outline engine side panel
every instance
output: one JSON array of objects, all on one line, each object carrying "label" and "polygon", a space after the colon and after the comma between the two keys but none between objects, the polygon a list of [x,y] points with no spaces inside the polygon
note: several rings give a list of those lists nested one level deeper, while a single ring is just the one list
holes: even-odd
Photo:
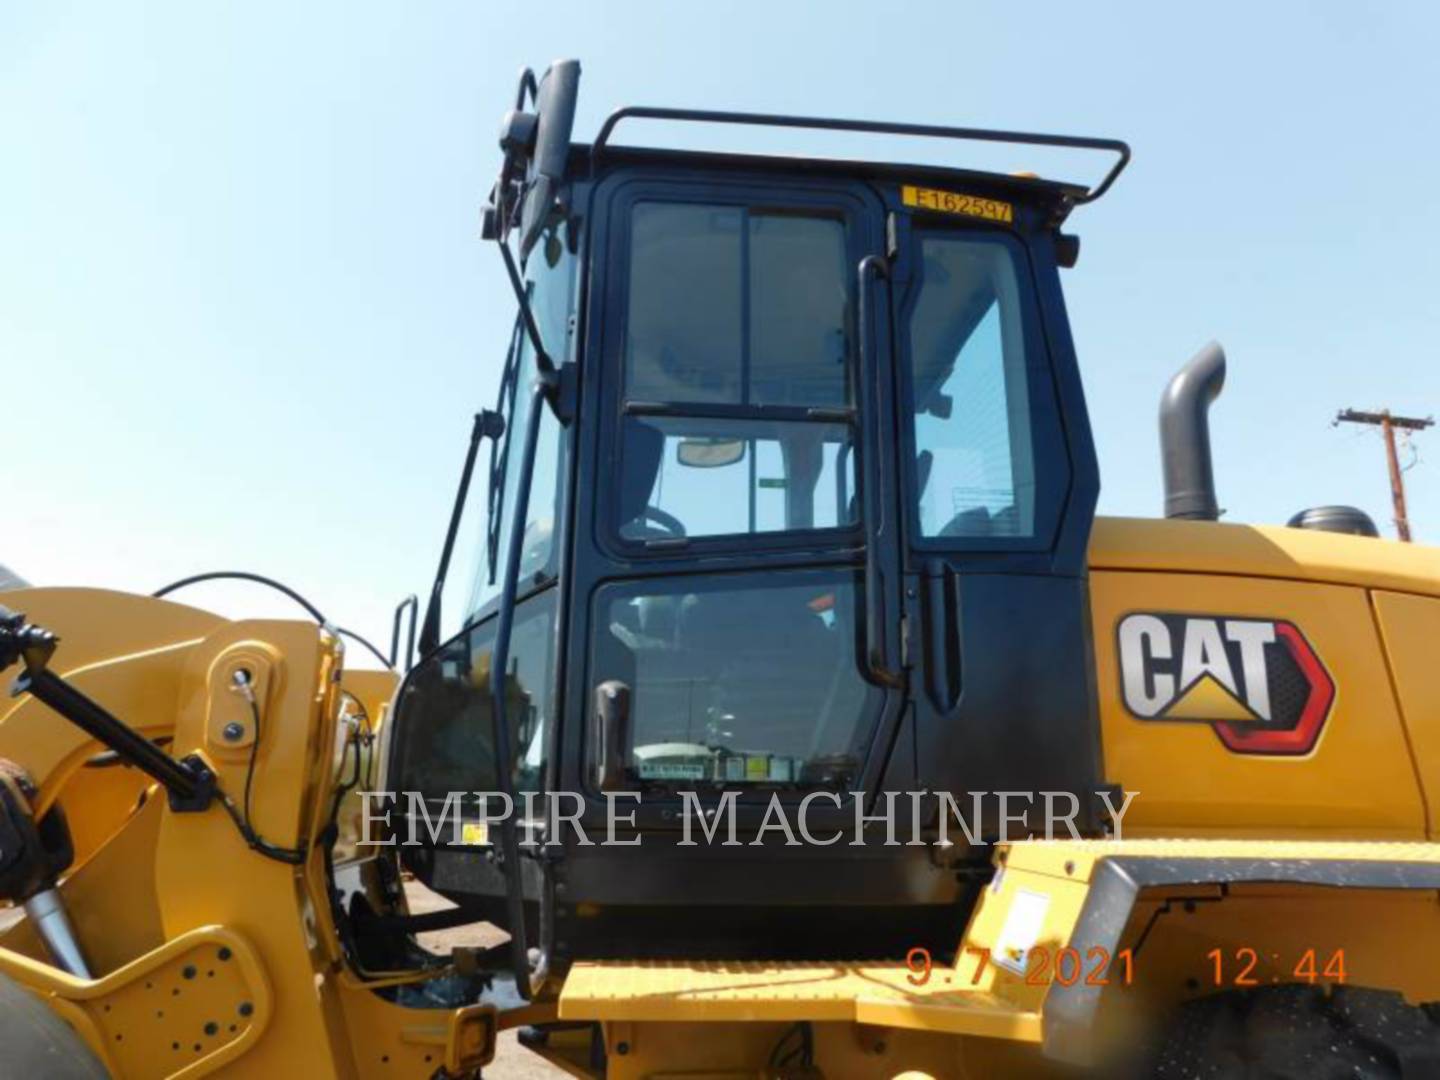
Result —
[{"label": "engine side panel", "polygon": [[1138,794],[1124,822],[1126,835],[1328,836],[1332,838],[1423,839],[1427,833],[1425,808],[1367,589],[1302,580],[1207,573],[1172,573],[1100,569],[1091,571],[1091,592],[1098,691],[1107,779]]},{"label": "engine side panel", "polygon": [[1376,616],[1385,645],[1416,768],[1428,805],[1428,824],[1432,838],[1440,833],[1440,679],[1437,675],[1437,661],[1440,657],[1440,599],[1377,590],[1371,594]]}]

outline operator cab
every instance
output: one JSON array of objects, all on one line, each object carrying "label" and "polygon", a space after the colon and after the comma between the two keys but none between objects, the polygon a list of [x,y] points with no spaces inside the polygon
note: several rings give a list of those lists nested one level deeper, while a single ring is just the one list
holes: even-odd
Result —
[{"label": "operator cab", "polygon": [[[520,303],[495,410],[478,419],[421,652],[397,697],[384,788],[423,794],[391,815],[409,838],[400,857],[426,884],[512,932],[512,965],[532,980],[586,956],[806,957],[952,950],[990,861],[983,845],[886,844],[884,821],[863,822],[863,845],[852,844],[857,814],[883,815],[887,792],[947,792],[966,807],[977,791],[1074,792],[1081,829],[1095,832],[1094,795],[1103,785],[1089,656],[1085,554],[1099,484],[1058,275],[1078,247],[1060,228],[1070,209],[1103,193],[1129,158],[1123,143],[1002,132],[661,109],[620,109],[589,146],[571,143],[579,65],[567,60],[522,83],[501,135],[505,161],[486,216]],[[940,168],[614,147],[617,123],[647,119],[833,129],[1070,147],[1120,155],[1098,187]],[[462,518],[483,529],[459,631],[440,641],[439,597]],[[804,803],[810,836],[795,844],[776,827],[755,835],[774,799],[793,816]],[[458,843],[426,833],[454,792],[471,818]],[[471,792],[507,793],[518,811],[502,824],[479,822]],[[923,838],[935,839],[939,804],[927,798],[916,812]],[[464,494],[486,434],[489,477]],[[992,804],[982,802],[981,836],[998,834]],[[570,821],[545,820],[545,794]]]}]

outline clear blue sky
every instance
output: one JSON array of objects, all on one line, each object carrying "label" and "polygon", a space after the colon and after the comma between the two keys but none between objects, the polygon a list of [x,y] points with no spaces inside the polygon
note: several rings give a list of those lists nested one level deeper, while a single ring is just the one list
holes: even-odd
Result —
[{"label": "clear blue sky", "polygon": [[[5,375],[0,560],[38,584],[85,583],[140,591],[210,567],[251,568],[289,581],[339,620],[383,639],[394,601],[429,585],[473,409],[490,404],[513,308],[496,253],[477,239],[478,211],[498,165],[495,134],[520,66],[575,55],[585,64],[576,136],[588,140],[610,108],[633,102],[816,113],[1123,136],[1135,146],[1136,162],[1109,197],[1072,218],[1085,249],[1065,283],[1101,454],[1103,512],[1151,515],[1160,509],[1155,403],[1170,372],[1212,336],[1229,350],[1230,382],[1214,414],[1218,484],[1230,521],[1280,522],[1306,504],[1354,502],[1388,526],[1388,493],[1379,438],[1329,426],[1340,405],[1440,413],[1437,107],[1440,7],[1429,3],[1040,4],[714,3],[376,3],[86,4],[14,0],[0,6],[0,370]],[[1440,433],[1419,439],[1420,459],[1407,475],[1416,535],[1440,543]],[[853,138],[757,140],[752,132],[726,144],[958,161],[924,144],[892,151]],[[231,614],[288,612],[260,593],[212,589],[193,598]],[[1008,152],[972,157],[982,165],[1079,174],[1089,163]]]}]

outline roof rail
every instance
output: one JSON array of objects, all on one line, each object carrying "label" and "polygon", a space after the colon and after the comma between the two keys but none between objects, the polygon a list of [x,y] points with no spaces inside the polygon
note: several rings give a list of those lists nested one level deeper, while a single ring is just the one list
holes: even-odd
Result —
[{"label": "roof rail", "polygon": [[598,166],[599,160],[615,127],[624,119],[645,119],[856,132],[941,138],[965,141],[1045,146],[1115,153],[1119,158],[1098,185],[1073,198],[1075,205],[1089,203],[1106,193],[1130,161],[1131,149],[1122,140],[930,125],[739,112],[699,110],[643,106],[628,106],[612,112],[602,126],[590,150],[592,174]]},{"label": "roof rail", "polygon": [[1075,204],[1092,203],[1109,190],[1130,162],[1130,146],[1117,138],[1090,138],[1083,135],[1045,135],[1030,131],[992,131],[987,128],[956,128],[933,124],[896,124],[875,120],[837,120],[825,117],[797,117],[769,112],[723,112],[706,109],[661,108],[654,105],[627,105],[608,116],[590,148],[590,170],[594,171],[615,127],[623,120],[672,120],[698,122],[702,124],[745,124],[751,127],[804,128],[819,131],[861,131],[881,135],[920,135],[927,138],[951,138],[969,143],[1008,143],[1038,147],[1060,147],[1069,150],[1097,150],[1116,155],[1117,160],[1099,183],[1072,199]]}]

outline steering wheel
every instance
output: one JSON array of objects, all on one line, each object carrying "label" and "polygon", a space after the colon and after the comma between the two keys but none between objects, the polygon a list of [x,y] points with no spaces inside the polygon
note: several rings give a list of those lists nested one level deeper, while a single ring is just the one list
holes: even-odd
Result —
[{"label": "steering wheel", "polygon": [[646,526],[647,530],[659,533],[661,538],[682,538],[686,536],[686,530],[684,524],[673,515],[657,507],[647,505],[639,516],[638,520],[650,523]]}]

